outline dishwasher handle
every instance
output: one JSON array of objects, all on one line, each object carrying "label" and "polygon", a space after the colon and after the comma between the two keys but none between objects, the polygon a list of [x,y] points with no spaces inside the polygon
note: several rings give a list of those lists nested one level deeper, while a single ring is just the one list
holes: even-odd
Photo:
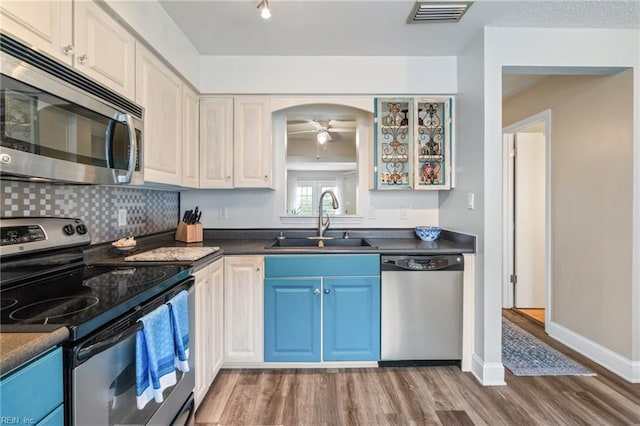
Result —
[{"label": "dishwasher handle", "polygon": [[421,271],[425,272],[434,271],[462,271],[464,268],[464,259],[462,255],[435,255],[431,256],[381,256],[381,271]]}]

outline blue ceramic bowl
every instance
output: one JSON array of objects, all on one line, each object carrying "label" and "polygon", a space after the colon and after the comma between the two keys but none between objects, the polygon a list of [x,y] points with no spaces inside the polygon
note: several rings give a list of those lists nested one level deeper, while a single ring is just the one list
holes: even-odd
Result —
[{"label": "blue ceramic bowl", "polygon": [[416,234],[422,241],[433,241],[437,240],[440,234],[441,230],[439,227],[433,227],[419,226],[414,229]]}]

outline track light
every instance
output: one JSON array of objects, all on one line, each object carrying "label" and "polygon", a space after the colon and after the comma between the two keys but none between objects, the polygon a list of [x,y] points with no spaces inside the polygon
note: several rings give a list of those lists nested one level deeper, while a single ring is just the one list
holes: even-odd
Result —
[{"label": "track light", "polygon": [[269,7],[268,0],[260,0],[260,1],[257,6],[258,10],[259,8],[261,12],[261,17],[264,19],[269,19],[271,16],[270,8]]}]

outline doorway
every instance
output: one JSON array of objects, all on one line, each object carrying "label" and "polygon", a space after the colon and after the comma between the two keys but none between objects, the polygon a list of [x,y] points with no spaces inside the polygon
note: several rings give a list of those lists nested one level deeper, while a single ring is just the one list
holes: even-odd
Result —
[{"label": "doorway", "polygon": [[551,118],[550,110],[546,110],[503,129],[505,168],[506,231],[506,272],[503,281],[503,305],[538,322],[546,324],[550,316],[549,243],[549,153]]}]

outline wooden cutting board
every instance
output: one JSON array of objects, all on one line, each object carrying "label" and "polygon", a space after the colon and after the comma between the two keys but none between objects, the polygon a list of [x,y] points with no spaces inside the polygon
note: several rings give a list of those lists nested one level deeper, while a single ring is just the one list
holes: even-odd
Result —
[{"label": "wooden cutting board", "polygon": [[217,247],[164,247],[151,250],[137,254],[125,257],[124,261],[148,261],[152,262],[173,261],[194,261],[206,256],[220,249]]}]

